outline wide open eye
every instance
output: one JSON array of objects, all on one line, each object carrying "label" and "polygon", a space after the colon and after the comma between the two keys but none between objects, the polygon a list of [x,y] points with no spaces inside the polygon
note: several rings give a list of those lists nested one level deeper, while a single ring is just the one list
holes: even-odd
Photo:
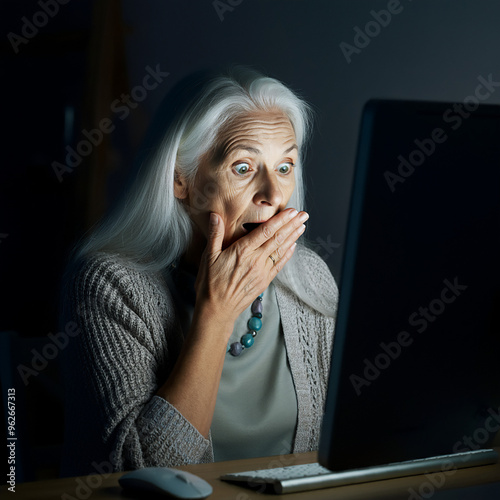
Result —
[{"label": "wide open eye", "polygon": [[233,167],[236,172],[240,175],[245,175],[250,169],[249,165],[246,163],[239,163]]},{"label": "wide open eye", "polygon": [[282,174],[288,174],[292,170],[293,164],[291,163],[282,163],[278,168],[279,172]]}]

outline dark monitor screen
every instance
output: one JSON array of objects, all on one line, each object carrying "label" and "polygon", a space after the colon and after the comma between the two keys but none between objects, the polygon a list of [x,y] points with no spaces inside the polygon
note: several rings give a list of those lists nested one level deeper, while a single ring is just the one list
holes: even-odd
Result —
[{"label": "dark monitor screen", "polygon": [[370,101],[364,108],[361,128],[340,288],[340,297],[326,409],[321,436],[319,462],[333,470],[342,470],[489,447],[500,426],[500,107],[474,104],[394,101]]}]

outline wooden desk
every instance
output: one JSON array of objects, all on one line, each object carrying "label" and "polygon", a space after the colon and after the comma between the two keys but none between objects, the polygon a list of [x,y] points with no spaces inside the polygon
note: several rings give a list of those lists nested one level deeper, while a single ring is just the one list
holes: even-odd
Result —
[{"label": "wooden desk", "polygon": [[[316,452],[294,455],[289,455],[185,466],[180,468],[198,475],[212,484],[214,491],[209,499],[234,500],[245,500],[269,498],[288,500],[303,499],[383,500],[400,499],[409,500],[411,487],[417,492],[426,482],[429,486],[421,492],[429,495],[432,479],[439,485],[445,477],[442,487],[434,488],[435,492],[500,481],[500,462],[494,465],[476,467],[454,471],[452,475],[438,477],[440,473],[421,475],[325,489],[284,495],[262,494],[243,487],[223,482],[218,479],[222,474],[257,469],[308,463],[316,461]],[[108,476],[86,476],[17,484],[13,499],[54,500],[62,500],[87,499],[91,500],[138,499],[142,497],[125,494],[117,482],[122,473],[115,473]],[[3,485],[0,489],[1,496],[7,498],[7,487]]]}]

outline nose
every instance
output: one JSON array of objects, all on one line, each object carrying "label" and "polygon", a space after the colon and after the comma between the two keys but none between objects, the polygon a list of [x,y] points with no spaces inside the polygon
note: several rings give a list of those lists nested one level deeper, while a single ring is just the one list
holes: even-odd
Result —
[{"label": "nose", "polygon": [[261,174],[256,192],[254,196],[254,202],[259,205],[265,205],[279,207],[283,200],[283,193],[278,180],[274,175],[264,170]]}]

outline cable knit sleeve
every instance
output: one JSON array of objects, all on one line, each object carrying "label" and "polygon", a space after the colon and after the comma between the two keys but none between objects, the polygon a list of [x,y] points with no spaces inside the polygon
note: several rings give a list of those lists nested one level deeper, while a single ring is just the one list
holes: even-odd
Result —
[{"label": "cable knit sleeve", "polygon": [[66,353],[67,397],[66,450],[65,455],[66,471],[71,474],[96,473],[96,465],[103,461],[113,465],[113,470],[126,470],[149,466],[170,466],[212,460],[210,440],[205,439],[169,402],[154,394],[165,380],[173,367],[182,343],[181,330],[177,325],[169,291],[159,277],[132,270],[112,257],[100,254],[79,267],[69,282],[65,299],[65,318],[78,324],[79,334],[73,338]]}]

